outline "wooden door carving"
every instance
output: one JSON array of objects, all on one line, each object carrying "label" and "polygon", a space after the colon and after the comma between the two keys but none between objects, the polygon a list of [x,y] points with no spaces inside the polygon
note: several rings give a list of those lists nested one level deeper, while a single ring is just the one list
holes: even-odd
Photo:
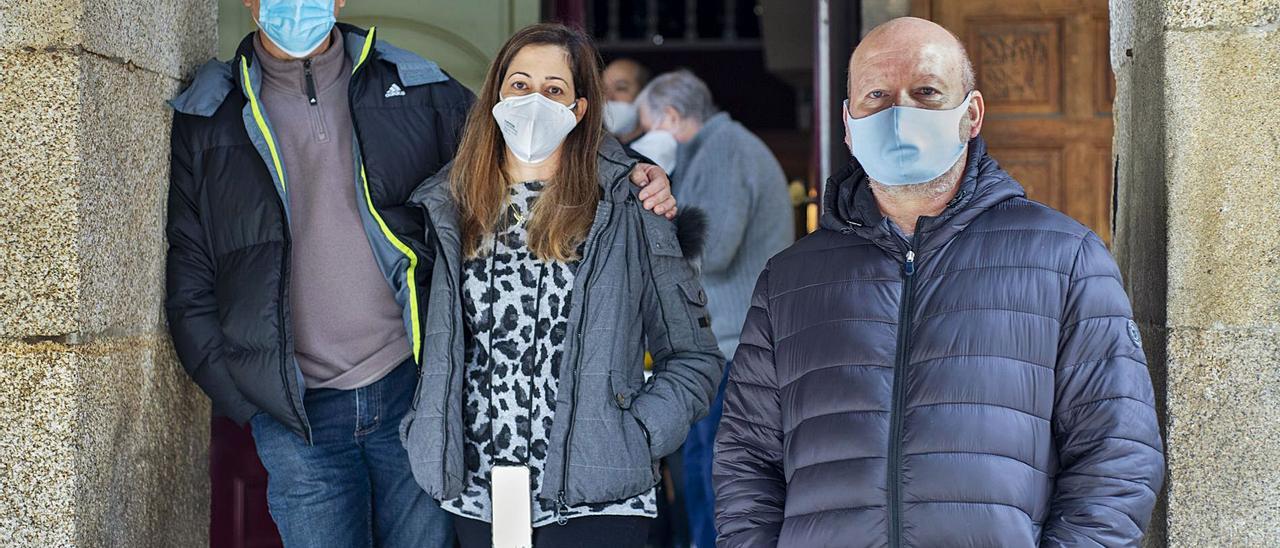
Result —
[{"label": "wooden door carving", "polygon": [[1109,63],[1108,8],[1106,0],[913,0],[912,14],[938,22],[961,38],[974,62],[978,87],[986,100],[987,114],[983,135],[994,158],[1026,187],[1029,197],[1066,213],[1096,231],[1106,243],[1110,241],[1113,125],[1111,107],[1116,87]]}]

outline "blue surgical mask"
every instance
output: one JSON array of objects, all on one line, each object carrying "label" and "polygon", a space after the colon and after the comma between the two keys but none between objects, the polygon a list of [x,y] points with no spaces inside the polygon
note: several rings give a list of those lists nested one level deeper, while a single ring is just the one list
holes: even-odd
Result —
[{"label": "blue surgical mask", "polygon": [[[870,178],[885,185],[908,185],[928,182],[942,175],[956,163],[964,152],[966,141],[960,138],[959,125],[967,111],[972,97],[972,91],[958,107],[946,110],[936,110],[895,106],[862,118],[855,119],[846,114],[846,126],[849,134],[852,153]],[[848,112],[847,100],[844,111]]]},{"label": "blue surgical mask", "polygon": [[305,58],[324,43],[335,23],[334,8],[334,0],[261,0],[258,18],[258,26],[266,37],[285,53],[294,58]]}]

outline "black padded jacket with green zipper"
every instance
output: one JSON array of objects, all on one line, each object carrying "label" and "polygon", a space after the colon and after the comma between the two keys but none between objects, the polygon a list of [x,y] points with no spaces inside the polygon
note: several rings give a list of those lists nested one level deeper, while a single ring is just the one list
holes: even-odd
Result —
[{"label": "black padded jacket with green zipper", "polygon": [[[166,311],[177,354],[187,372],[211,398],[215,412],[243,423],[256,413],[264,411],[308,440],[310,430],[303,404],[304,383],[293,355],[289,299],[290,239],[287,192],[289,166],[282,164],[271,125],[258,100],[262,77],[249,34],[229,62],[211,61],[200,68],[192,85],[173,102],[171,182],[168,202]],[[419,363],[433,257],[420,212],[406,204],[414,189],[453,158],[474,95],[432,62],[378,40],[375,31],[339,24],[353,68],[349,94],[359,169],[352,184],[362,206],[361,217],[374,255],[404,312],[405,328]],[[404,93],[386,93],[394,85]]]}]

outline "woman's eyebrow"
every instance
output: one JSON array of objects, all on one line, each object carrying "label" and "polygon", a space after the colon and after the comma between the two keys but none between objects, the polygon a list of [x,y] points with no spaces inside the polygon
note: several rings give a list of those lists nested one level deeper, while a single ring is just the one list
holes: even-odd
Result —
[{"label": "woman's eyebrow", "polygon": [[508,79],[515,76],[519,75],[523,75],[524,77],[531,78],[529,74],[524,72],[516,71],[517,72],[513,72],[508,75]]},{"label": "woman's eyebrow", "polygon": [[548,76],[543,79],[546,80],[559,80],[566,83],[567,85],[567,80],[558,76]]}]

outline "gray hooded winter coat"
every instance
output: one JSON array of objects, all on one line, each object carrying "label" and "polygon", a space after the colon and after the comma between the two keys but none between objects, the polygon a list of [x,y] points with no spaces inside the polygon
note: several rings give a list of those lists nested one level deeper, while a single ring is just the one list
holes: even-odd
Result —
[{"label": "gray hooded winter coat", "polygon": [[[540,498],[570,506],[620,500],[645,492],[658,482],[656,460],[676,450],[685,439],[691,423],[705,415],[722,373],[723,358],[718,350],[706,310],[706,296],[689,260],[685,257],[673,223],[642,208],[628,175],[635,163],[614,139],[606,139],[599,154],[600,183],[603,191],[574,283],[565,345],[549,450]],[[461,300],[461,242],[457,208],[449,192],[448,166],[415,190],[409,202],[424,209],[436,255],[427,313],[423,366],[413,407],[400,426],[416,481],[437,501],[457,497],[464,488],[463,410],[464,331]],[[643,359],[646,348],[654,356],[654,376],[645,383]]]},{"label": "gray hooded winter coat", "polygon": [[974,139],[958,195],[938,217],[921,219],[909,244],[896,235],[880,213],[861,169],[854,164],[828,182],[822,228],[772,259],[760,276],[730,377],[714,459],[720,547],[933,547],[1138,546],[1161,485],[1164,461],[1151,384],[1138,333],[1116,265],[1098,237],[1064,215],[1025,198],[1022,188],[988,156],[981,139]]}]

